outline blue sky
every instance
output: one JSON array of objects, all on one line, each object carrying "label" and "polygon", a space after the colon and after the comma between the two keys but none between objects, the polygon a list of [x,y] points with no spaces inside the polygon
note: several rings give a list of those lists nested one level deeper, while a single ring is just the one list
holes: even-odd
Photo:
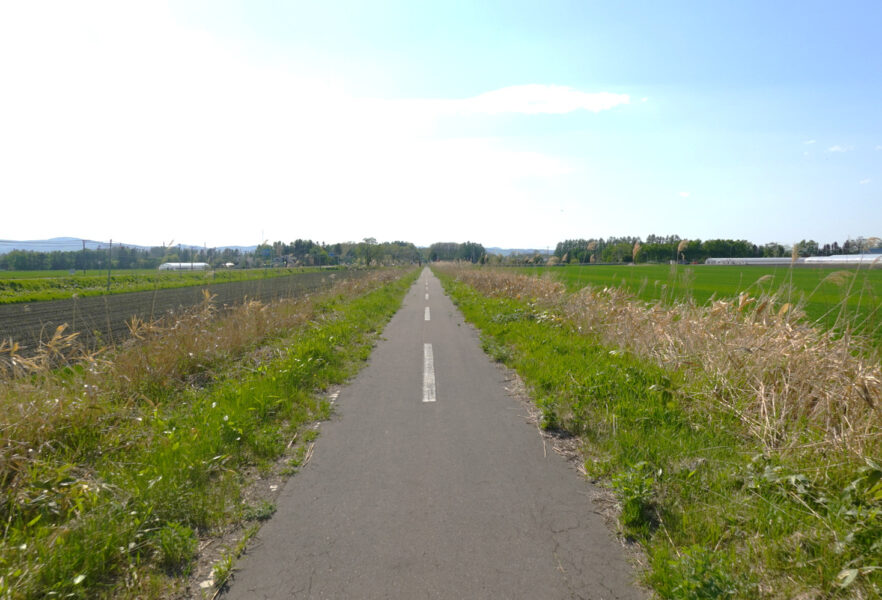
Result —
[{"label": "blue sky", "polygon": [[0,240],[70,235],[148,244],[167,242],[233,244],[302,237],[319,240],[402,239],[418,243],[475,240],[488,246],[547,247],[565,238],[676,233],[689,238],[727,237],[788,244],[807,237],[823,242],[882,233],[882,2],[223,2],[7,4],[0,7],[0,77],[7,91],[0,98]]}]

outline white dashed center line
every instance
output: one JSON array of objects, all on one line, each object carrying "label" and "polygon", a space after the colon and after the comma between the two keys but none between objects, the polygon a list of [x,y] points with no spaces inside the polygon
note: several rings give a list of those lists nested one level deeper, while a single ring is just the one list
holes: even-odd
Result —
[{"label": "white dashed center line", "polygon": [[424,343],[424,364],[423,387],[423,403],[436,401],[435,379],[433,360],[433,353],[432,344]]},{"label": "white dashed center line", "polygon": [[425,295],[425,300],[429,301],[427,300],[429,300],[429,295],[427,292]]},{"label": "white dashed center line", "polygon": [[430,321],[430,309],[429,307],[425,307],[424,320],[426,321]]}]

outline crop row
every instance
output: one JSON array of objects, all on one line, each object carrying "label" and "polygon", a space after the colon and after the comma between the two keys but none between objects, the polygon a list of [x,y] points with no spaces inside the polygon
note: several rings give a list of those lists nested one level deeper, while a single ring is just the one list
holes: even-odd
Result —
[{"label": "crop row", "polygon": [[88,346],[117,342],[128,336],[129,330],[128,324],[134,316],[143,321],[152,322],[184,308],[202,303],[205,299],[205,289],[217,306],[231,306],[240,304],[247,299],[266,301],[306,294],[329,287],[335,281],[363,276],[366,271],[336,271],[331,273],[307,272],[281,277],[177,288],[89,297],[20,304],[0,305],[0,340],[13,340],[25,346],[23,354],[34,349],[61,325],[67,325],[66,333],[79,333],[79,341]]},{"label": "crop row", "polygon": [[[208,285],[226,282],[255,280],[292,275],[291,269],[262,269],[199,271],[162,271],[139,269],[126,269],[109,272],[91,270],[84,272],[70,273],[62,271],[18,271],[0,272],[0,304],[55,300],[76,297],[95,296],[191,286]],[[305,271],[299,268],[298,273]]]}]

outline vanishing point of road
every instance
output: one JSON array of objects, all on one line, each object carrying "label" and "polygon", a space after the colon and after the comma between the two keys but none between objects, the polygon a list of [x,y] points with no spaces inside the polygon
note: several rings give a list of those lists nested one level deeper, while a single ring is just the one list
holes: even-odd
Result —
[{"label": "vanishing point of road", "polygon": [[387,327],[366,368],[338,395],[335,418],[324,425],[310,464],[288,482],[277,503],[277,511],[251,543],[224,598],[231,600],[310,598],[345,599],[351,598],[452,599],[468,598],[587,599],[646,598],[634,582],[636,574],[591,501],[591,485],[560,456],[545,449],[535,426],[527,423],[525,407],[505,390],[505,373],[482,352],[477,335],[442,291],[439,281],[426,268]]}]

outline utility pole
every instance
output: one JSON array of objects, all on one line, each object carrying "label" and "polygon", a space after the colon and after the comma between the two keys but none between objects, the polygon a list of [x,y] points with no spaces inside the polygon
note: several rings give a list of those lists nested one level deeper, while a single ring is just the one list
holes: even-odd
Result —
[{"label": "utility pole", "polygon": [[108,250],[108,269],[107,290],[108,294],[110,293],[111,279],[112,257],[112,239],[110,239]]},{"label": "utility pole", "polygon": [[82,263],[83,274],[85,277],[86,271],[86,240],[82,240],[83,250],[83,265]]}]

